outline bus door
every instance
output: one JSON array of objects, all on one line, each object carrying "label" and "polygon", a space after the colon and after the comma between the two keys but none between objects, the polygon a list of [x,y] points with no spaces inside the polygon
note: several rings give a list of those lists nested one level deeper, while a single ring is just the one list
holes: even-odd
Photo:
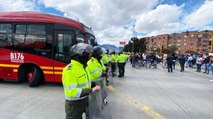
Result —
[{"label": "bus door", "polygon": [[61,82],[61,76],[63,68],[69,63],[70,63],[70,57],[69,53],[70,51],[70,47],[75,44],[75,42],[74,31],[66,30],[67,31],[63,30],[57,30],[54,32],[55,38],[54,55],[54,76],[55,82]]}]

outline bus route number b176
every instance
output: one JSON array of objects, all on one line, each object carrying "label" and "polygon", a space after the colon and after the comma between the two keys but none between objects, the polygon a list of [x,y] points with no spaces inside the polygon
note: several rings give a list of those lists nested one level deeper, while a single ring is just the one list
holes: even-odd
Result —
[{"label": "bus route number b176", "polygon": [[23,63],[24,61],[24,57],[23,53],[15,53],[11,52],[10,54],[10,58],[11,62]]}]

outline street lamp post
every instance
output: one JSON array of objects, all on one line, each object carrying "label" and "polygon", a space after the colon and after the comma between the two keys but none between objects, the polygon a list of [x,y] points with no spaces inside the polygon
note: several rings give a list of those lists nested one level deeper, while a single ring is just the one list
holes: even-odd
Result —
[{"label": "street lamp post", "polygon": [[132,53],[134,50],[134,41],[133,39],[132,46]]},{"label": "street lamp post", "polygon": [[134,52],[134,37],[132,41],[131,39],[132,47],[132,52]]}]

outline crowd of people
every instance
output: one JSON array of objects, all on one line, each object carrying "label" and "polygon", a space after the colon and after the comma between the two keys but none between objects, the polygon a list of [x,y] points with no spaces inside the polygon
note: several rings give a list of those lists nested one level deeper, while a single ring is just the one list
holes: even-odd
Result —
[{"label": "crowd of people", "polygon": [[[194,54],[185,54],[177,56],[165,55],[165,58],[163,59],[167,59],[165,61],[167,65],[167,67],[169,67],[168,64],[171,64],[169,62],[173,63],[175,67],[175,64],[179,64],[181,69],[180,71],[183,72],[184,70],[184,68],[196,68],[196,72],[201,72],[201,70],[204,70],[203,73],[209,74],[209,70],[210,72],[211,70],[213,75],[213,55],[210,53],[198,53]],[[170,59],[173,59],[173,61],[170,61]]]},{"label": "crowd of people", "polygon": [[[170,54],[161,54],[163,55],[152,53],[141,53],[133,52],[128,54],[130,54],[130,61],[133,68],[137,67],[137,65],[143,66],[147,68],[147,69],[152,67],[150,66],[155,66],[156,69],[158,63],[159,64],[164,68],[167,68],[169,73],[174,71],[177,64],[178,65],[180,66],[180,72],[184,72],[184,69],[187,68],[196,68],[196,72],[201,72],[201,70],[205,70],[202,72],[208,75],[211,70],[212,74],[212,78],[213,76],[213,53],[198,53],[190,54],[188,53],[180,55],[174,53]],[[211,81],[213,81],[212,79]]]},{"label": "crowd of people", "polygon": [[147,68],[153,68],[151,67],[156,68],[157,68],[157,64],[161,62],[162,59],[161,59],[160,55],[152,53],[143,53],[131,52],[133,53],[129,53],[129,59],[131,64],[133,68],[137,68],[139,66],[143,67],[141,66],[143,66]]}]

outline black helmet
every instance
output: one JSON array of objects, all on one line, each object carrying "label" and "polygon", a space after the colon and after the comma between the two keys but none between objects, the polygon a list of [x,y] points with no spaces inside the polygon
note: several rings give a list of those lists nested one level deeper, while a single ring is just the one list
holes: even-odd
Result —
[{"label": "black helmet", "polygon": [[93,47],[91,45],[83,43],[80,43],[73,45],[70,50],[70,54],[71,56],[82,55],[85,53],[92,53],[93,51]]},{"label": "black helmet", "polygon": [[102,56],[104,53],[103,49],[99,46],[95,46],[93,50],[93,51],[92,55],[95,56]]},{"label": "black helmet", "polygon": [[74,60],[78,61],[85,66],[87,66],[87,63],[91,56],[91,54],[93,51],[93,47],[91,45],[83,43],[78,43],[71,47],[70,52],[71,59]]},{"label": "black helmet", "polygon": [[107,54],[109,54],[109,50],[107,48],[106,53]]}]

